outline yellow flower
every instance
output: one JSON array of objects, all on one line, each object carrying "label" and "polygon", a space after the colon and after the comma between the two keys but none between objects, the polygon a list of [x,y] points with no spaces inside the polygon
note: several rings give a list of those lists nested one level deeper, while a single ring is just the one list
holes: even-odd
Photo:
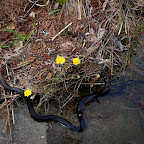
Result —
[{"label": "yellow flower", "polygon": [[29,97],[32,93],[30,89],[24,91],[24,96],[25,96]]},{"label": "yellow flower", "polygon": [[65,58],[60,56],[59,55],[56,59],[56,64],[64,64],[65,62]]},{"label": "yellow flower", "polygon": [[76,65],[80,64],[80,59],[78,58],[74,58],[73,60],[73,64]]}]

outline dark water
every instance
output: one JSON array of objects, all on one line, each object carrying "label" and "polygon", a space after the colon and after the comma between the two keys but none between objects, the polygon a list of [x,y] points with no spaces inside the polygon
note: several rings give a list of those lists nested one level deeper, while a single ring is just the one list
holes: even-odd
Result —
[{"label": "dark water", "polygon": [[[48,123],[47,136],[47,144],[144,144],[144,83],[140,83],[139,80],[144,80],[144,49],[142,46],[138,51],[137,55],[133,57],[133,61],[129,66],[126,71],[122,72],[118,77],[114,78],[114,80],[112,88],[116,88],[111,91],[110,93],[103,97],[99,97],[100,103],[93,102],[89,105],[85,107],[84,113],[85,119],[86,117],[87,128],[84,132],[80,133],[74,132],[66,128],[65,128],[58,124],[52,123],[51,126]],[[77,120],[73,112],[68,112],[68,115],[64,118],[66,118],[75,124],[78,124]],[[132,82],[125,82],[130,81]]]}]

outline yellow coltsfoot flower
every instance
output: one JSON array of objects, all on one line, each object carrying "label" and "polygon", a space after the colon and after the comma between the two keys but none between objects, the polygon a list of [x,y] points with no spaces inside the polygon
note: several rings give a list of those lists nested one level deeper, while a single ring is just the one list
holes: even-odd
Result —
[{"label": "yellow coltsfoot flower", "polygon": [[64,64],[65,62],[65,58],[61,56],[58,56],[55,61],[56,61],[56,64]]},{"label": "yellow coltsfoot flower", "polygon": [[24,91],[24,96],[25,96],[29,97],[32,93],[30,89],[28,89]]},{"label": "yellow coltsfoot flower", "polygon": [[80,64],[80,59],[78,58],[74,58],[73,60],[73,64],[76,65]]}]

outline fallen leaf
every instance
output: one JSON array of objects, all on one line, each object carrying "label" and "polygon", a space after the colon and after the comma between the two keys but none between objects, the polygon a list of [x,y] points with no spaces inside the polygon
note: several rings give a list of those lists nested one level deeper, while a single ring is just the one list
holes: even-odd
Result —
[{"label": "fallen leaf", "polygon": [[52,77],[52,73],[49,72],[47,75],[48,79],[51,79]]}]

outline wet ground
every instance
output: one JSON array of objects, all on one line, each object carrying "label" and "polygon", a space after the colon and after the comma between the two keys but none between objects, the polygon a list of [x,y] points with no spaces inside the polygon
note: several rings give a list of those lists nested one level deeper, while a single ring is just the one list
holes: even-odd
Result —
[{"label": "wet ground", "polygon": [[[85,107],[84,113],[85,119],[86,117],[87,129],[83,132],[79,133],[73,132],[57,123],[53,122],[47,123],[39,123],[34,121],[30,116],[25,103],[21,103],[20,106],[14,108],[15,118],[15,125],[13,125],[13,133],[12,135],[14,144],[144,144],[144,84],[138,82],[131,82],[131,84],[126,83],[126,81],[133,80],[144,80],[144,45],[143,48],[139,48],[138,55],[134,56],[132,64],[128,67],[126,71],[122,72],[119,76],[114,79],[113,85],[116,89],[111,91],[110,93],[103,97],[99,97],[100,103],[94,102]],[[5,131],[5,120],[0,120],[0,144],[8,144],[9,142],[8,136]],[[78,124],[77,120],[73,112],[70,111],[66,114],[65,118],[69,120],[74,124]],[[120,88],[123,83],[124,85],[121,90]]]}]

